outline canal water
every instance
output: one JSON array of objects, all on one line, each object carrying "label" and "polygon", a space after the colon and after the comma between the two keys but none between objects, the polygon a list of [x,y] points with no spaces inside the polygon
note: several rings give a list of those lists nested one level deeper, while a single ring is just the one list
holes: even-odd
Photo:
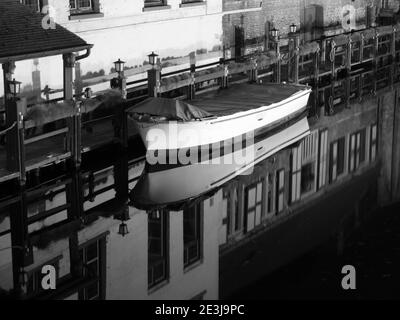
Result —
[{"label": "canal water", "polygon": [[[380,163],[366,167],[362,174],[354,175],[329,191],[312,196],[302,204],[279,211],[280,190],[278,181],[272,179],[269,173],[279,167],[280,157],[289,159],[285,150],[257,164],[249,171],[233,178],[219,187],[202,189],[197,196],[177,201],[180,194],[184,195],[183,183],[195,184],[197,178],[212,179],[214,173],[197,169],[176,174],[179,178],[169,183],[175,200],[168,204],[159,203],[145,206],[120,195],[120,183],[127,182],[132,195],[139,180],[143,178],[145,161],[134,154],[122,156],[116,151],[101,150],[91,156],[97,159],[96,166],[61,176],[55,168],[44,168],[39,177],[34,175],[28,177],[27,193],[28,235],[24,243],[29,248],[26,260],[16,266],[15,254],[21,249],[12,247],[13,235],[10,229],[15,223],[13,215],[21,211],[18,203],[10,200],[3,206],[0,222],[0,286],[3,297],[23,297],[59,299],[196,299],[359,298],[388,298],[399,297],[399,205],[379,209],[377,201],[377,182]],[[57,289],[49,293],[41,288],[41,270],[44,265],[53,265],[57,271]],[[357,273],[357,290],[343,291],[341,267],[353,264]],[[80,194],[83,215],[74,216],[78,207],[71,211],[71,188]],[[140,150],[140,144],[130,150]],[[141,196],[147,191],[141,186]],[[39,215],[44,212],[48,213],[44,218]]]}]

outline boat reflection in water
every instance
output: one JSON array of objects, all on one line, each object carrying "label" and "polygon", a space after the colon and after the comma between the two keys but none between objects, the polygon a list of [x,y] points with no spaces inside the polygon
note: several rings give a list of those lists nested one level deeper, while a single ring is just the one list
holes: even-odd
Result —
[{"label": "boat reflection in water", "polygon": [[[310,133],[306,116],[304,113],[292,121],[274,129],[256,131],[252,137],[247,137],[246,141],[240,141],[218,149],[207,148],[199,152],[199,162],[185,165],[161,164],[151,164],[147,162],[143,173],[130,195],[133,202],[137,207],[144,208],[159,206],[170,205],[195,198],[220,186],[239,175],[247,175],[251,173],[254,166],[280,150],[302,139]],[[230,152],[226,152],[229,147]]]}]

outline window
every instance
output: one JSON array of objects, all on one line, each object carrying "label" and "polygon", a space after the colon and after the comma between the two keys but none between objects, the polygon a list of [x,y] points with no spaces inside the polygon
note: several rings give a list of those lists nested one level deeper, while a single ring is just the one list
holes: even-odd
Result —
[{"label": "window", "polygon": [[267,191],[267,214],[271,214],[273,210],[273,176],[272,174],[268,174],[266,179]]},{"label": "window", "polygon": [[359,164],[361,164],[365,162],[366,158],[366,129],[362,129],[358,134],[360,135],[360,147]]},{"label": "window", "polygon": [[354,171],[358,168],[361,163],[365,162],[366,156],[365,158],[366,149],[365,144],[366,146],[366,131],[367,130],[363,129],[351,135],[350,134],[349,156],[349,172],[353,172]]},{"label": "window", "polygon": [[277,213],[281,213],[279,212],[283,211],[284,203],[284,169],[280,169],[282,170],[277,171],[276,182],[276,209]]},{"label": "window", "polygon": [[228,237],[236,233],[240,230],[241,226],[240,212],[239,208],[239,189],[240,188],[236,187],[226,192],[228,193],[226,195],[227,203],[227,207]]},{"label": "window", "polygon": [[202,246],[201,245],[202,240],[201,233],[201,221],[202,223],[201,214],[201,203],[184,210],[183,215],[183,223],[184,245],[184,266],[185,268],[195,263],[201,259]]},{"label": "window", "polygon": [[336,180],[338,176],[342,174],[344,172],[345,158],[344,160],[345,146],[345,138],[343,137],[331,143],[330,150],[330,181],[332,182]]},{"label": "window", "polygon": [[152,7],[163,6],[167,5],[167,1],[165,0],[145,0],[144,2],[144,6],[147,7]]},{"label": "window", "polygon": [[301,144],[299,144],[299,145],[293,148],[292,147],[291,162],[291,172],[292,170],[291,179],[291,201],[292,203],[300,199],[301,174],[302,159],[301,154]]},{"label": "window", "polygon": [[79,252],[81,261],[83,265],[83,276],[90,280],[92,279],[93,281],[85,287],[80,290],[78,294],[80,300],[100,300],[105,298],[105,283],[106,263],[105,265],[106,240],[105,235],[99,238],[91,241],[81,247]]},{"label": "window", "polygon": [[370,150],[370,161],[374,161],[376,157],[377,151],[377,126],[376,124],[372,124],[370,131],[371,129],[370,137],[371,135]]},{"label": "window", "polygon": [[41,0],[21,0],[21,3],[29,7],[33,10],[37,12],[41,12],[41,11],[43,7],[43,1]]},{"label": "window", "polygon": [[168,212],[166,211],[158,210],[156,211],[149,212],[148,217],[148,287],[149,289],[162,282],[168,279],[168,251],[167,222]]},{"label": "window", "polygon": [[261,223],[262,205],[263,183],[260,181],[246,188],[245,193],[245,207],[246,227],[246,231],[250,231],[252,230]]},{"label": "window", "polygon": [[304,165],[303,165],[301,169],[301,194],[306,193],[312,191],[314,187],[315,174],[314,169],[314,164],[312,163],[308,163]]},{"label": "window", "polygon": [[70,10],[70,14],[73,15],[79,15],[84,14],[95,13],[99,12],[99,0],[69,0]]},{"label": "window", "polygon": [[203,0],[182,0],[182,4],[187,4],[196,3],[203,2]]}]

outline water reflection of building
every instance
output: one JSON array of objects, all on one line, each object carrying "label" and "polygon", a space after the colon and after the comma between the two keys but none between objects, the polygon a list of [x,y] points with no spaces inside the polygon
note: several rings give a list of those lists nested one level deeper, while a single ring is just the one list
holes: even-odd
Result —
[{"label": "water reflection of building", "polygon": [[[12,253],[20,248],[10,248],[11,244],[10,219],[14,204],[9,206],[2,214],[0,241],[2,248],[9,248],[1,251],[0,286],[4,291],[21,288],[27,298],[80,299],[165,299],[218,298],[218,246],[216,246],[218,233],[217,212],[206,204],[198,204],[180,211],[159,210],[146,212],[127,207],[124,203],[119,205],[113,200],[115,192],[107,192],[112,178],[109,170],[103,169],[96,173],[92,181],[96,186],[93,191],[84,187],[85,208],[95,204],[95,208],[83,209],[85,219],[77,221],[68,218],[69,212],[66,188],[69,182],[60,183],[60,187],[49,189],[46,193],[48,197],[31,203],[28,207],[29,217],[29,234],[26,247],[31,249],[28,258],[19,266]],[[50,264],[57,269],[57,290],[45,293],[41,288],[41,267]],[[44,215],[53,213],[50,219],[38,222]],[[56,215],[56,210],[61,211]]]}]

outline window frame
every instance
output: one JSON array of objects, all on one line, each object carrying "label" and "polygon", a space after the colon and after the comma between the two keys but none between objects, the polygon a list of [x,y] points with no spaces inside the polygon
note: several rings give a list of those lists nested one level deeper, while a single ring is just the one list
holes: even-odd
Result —
[{"label": "window frame", "polygon": [[[96,14],[100,14],[100,5],[99,0],[86,0],[90,3],[90,7],[83,7],[79,6],[79,1],[81,0],[69,0],[69,9],[70,17],[78,16],[82,16]],[[71,2],[74,2],[74,7],[71,7]]]},{"label": "window frame", "polygon": [[[168,282],[170,276],[169,271],[169,220],[169,212],[165,210],[156,210],[154,211],[148,212],[148,260],[147,274],[148,278],[147,280],[148,290],[156,290],[160,286]],[[151,261],[150,248],[150,226],[151,220],[157,220],[160,219],[160,231],[161,233],[160,238],[162,250],[162,254],[159,259]],[[155,280],[154,275],[154,271],[155,267],[161,263],[163,264],[164,273],[163,277]],[[159,217],[152,218],[152,215],[158,213]],[[153,274],[150,279],[150,270]]]},{"label": "window frame", "polygon": [[166,0],[156,0],[150,1],[152,0],[144,0],[144,8],[146,9],[151,8],[164,7],[168,6],[168,1]]},{"label": "window frame", "polygon": [[[277,215],[282,212],[284,211],[284,207],[285,201],[284,196],[285,198],[285,171],[284,169],[280,169],[276,171],[276,176],[275,174],[276,180],[276,191],[275,196],[276,194],[276,207],[275,205]],[[282,199],[282,206],[280,206],[280,203]],[[281,182],[282,184],[281,188],[280,186]]]},{"label": "window frame", "polygon": [[[255,229],[262,224],[263,212],[263,204],[264,184],[262,180],[258,180],[245,188],[244,214],[245,220],[245,232],[249,232]],[[249,194],[252,189],[255,193],[255,204],[249,207]],[[254,223],[251,229],[249,229],[249,214],[254,213]],[[257,216],[257,210],[259,207],[259,219]],[[260,200],[259,198],[260,195]]]},{"label": "window frame", "polygon": [[[378,150],[378,127],[376,123],[375,123],[371,125],[370,130],[370,139],[369,156],[370,162],[371,162],[375,161],[377,156]],[[375,132],[375,139],[374,136],[374,130]]]},{"label": "window frame", "polygon": [[[89,284],[82,288],[78,292],[78,296],[79,300],[104,300],[106,293],[105,294],[106,288],[106,245],[108,232],[103,234],[84,243],[79,246],[79,254],[81,261],[83,265],[97,261],[97,274]],[[86,255],[87,254],[86,250],[96,242],[97,248],[97,256],[88,262]],[[93,298],[87,298],[87,290],[92,284],[97,283],[98,287],[98,295]],[[83,277],[88,276],[87,272],[87,268],[83,267]]]},{"label": "window frame", "polygon": [[[196,203],[193,207],[184,209],[183,214],[183,237],[184,235],[183,244],[184,270],[186,270],[192,266],[203,260],[203,244],[202,246],[203,238],[203,207],[202,203]],[[195,224],[195,239],[188,242],[185,241],[185,216],[192,212],[194,212],[195,218],[194,216]],[[189,249],[195,244],[197,248],[197,256],[193,259],[189,259]]]}]

